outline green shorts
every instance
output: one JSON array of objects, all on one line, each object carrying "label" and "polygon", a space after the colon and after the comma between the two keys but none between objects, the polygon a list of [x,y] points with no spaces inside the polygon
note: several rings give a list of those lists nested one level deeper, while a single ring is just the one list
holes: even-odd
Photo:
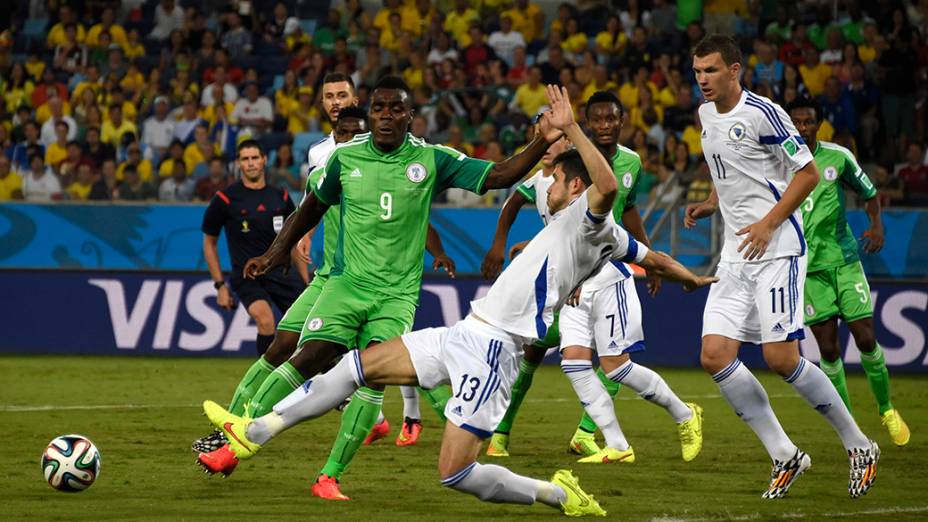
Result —
[{"label": "green shorts", "polygon": [[805,323],[810,326],[838,316],[847,322],[851,322],[868,317],[872,317],[873,313],[869,286],[860,261],[836,267],[810,272],[807,276],[804,287],[805,309]]},{"label": "green shorts", "polygon": [[560,345],[560,337],[558,325],[559,316],[558,312],[555,312],[553,321],[551,325],[548,329],[544,338],[536,341],[532,346],[538,348],[550,349],[551,348],[558,348]]},{"label": "green shorts", "polygon": [[415,297],[408,298],[391,296],[374,290],[364,289],[342,276],[330,276],[303,326],[299,344],[301,345],[310,340],[323,340],[337,343],[350,348],[355,346],[364,348],[373,342],[382,342],[411,331],[417,306]]},{"label": "green shorts", "polygon": [[329,276],[315,276],[311,282],[286,311],[278,324],[276,329],[301,334],[306,319],[319,296]]}]

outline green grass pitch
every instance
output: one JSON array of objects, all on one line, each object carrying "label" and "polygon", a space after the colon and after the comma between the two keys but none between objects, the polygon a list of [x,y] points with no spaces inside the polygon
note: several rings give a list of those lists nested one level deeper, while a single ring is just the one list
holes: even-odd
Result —
[{"label": "green grass pitch", "polygon": [[[286,432],[227,479],[208,478],[195,465],[189,443],[209,430],[198,404],[208,398],[226,403],[248,360],[10,356],[0,358],[0,416],[4,443],[0,455],[0,520],[74,521],[181,520],[400,520],[553,519],[561,514],[542,505],[528,507],[491,504],[440,487],[436,464],[441,426],[424,401],[425,429],[418,445],[401,449],[392,444],[402,415],[399,390],[388,390],[385,409],[393,425],[391,437],[361,450],[343,480],[343,490],[353,500],[335,504],[310,497],[309,484],[325,460],[340,417],[334,413]],[[540,369],[513,432],[510,458],[498,461],[482,456],[481,462],[503,463],[519,473],[545,479],[561,467],[575,470],[583,487],[597,496],[613,520],[820,520],[825,518],[907,520],[928,520],[928,388],[925,377],[894,375],[894,401],[914,431],[907,448],[894,447],[881,425],[863,375],[854,373],[848,381],[861,426],[883,449],[876,483],[867,496],[853,501],[847,496],[847,458],[832,429],[781,380],[770,373],[757,371],[785,428],[796,443],[813,457],[813,467],[796,482],[785,500],[762,501],[770,466],[761,444],[725,403],[709,376],[697,370],[659,370],[680,397],[700,403],[705,408],[704,449],[694,463],[681,462],[675,426],[666,413],[623,389],[616,404],[619,420],[638,457],[635,464],[580,465],[564,450],[582,411],[565,377],[553,366]],[[38,461],[48,440],[65,433],[81,433],[94,440],[102,454],[102,472],[96,484],[80,495],[54,492],[44,481]]]}]

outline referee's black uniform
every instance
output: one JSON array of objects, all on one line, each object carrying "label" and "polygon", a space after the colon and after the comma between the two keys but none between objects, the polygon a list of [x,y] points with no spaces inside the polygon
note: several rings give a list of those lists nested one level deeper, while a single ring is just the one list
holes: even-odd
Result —
[{"label": "referee's black uniform", "polygon": [[268,249],[283,225],[284,220],[294,211],[295,206],[289,196],[288,192],[266,184],[264,188],[258,190],[246,188],[240,180],[214,195],[204,215],[201,229],[206,235],[219,236],[221,231],[225,230],[232,266],[229,282],[231,289],[246,308],[256,301],[265,300],[276,305],[283,314],[307,286],[293,269],[286,276],[280,266],[253,280],[243,278],[243,267],[250,258],[260,256]]}]

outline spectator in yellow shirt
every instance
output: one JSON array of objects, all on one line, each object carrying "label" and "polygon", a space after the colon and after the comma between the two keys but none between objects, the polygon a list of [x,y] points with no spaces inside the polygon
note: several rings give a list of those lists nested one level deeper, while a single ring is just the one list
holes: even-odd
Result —
[{"label": "spectator in yellow shirt", "polygon": [[124,47],[125,58],[130,61],[145,55],[146,51],[144,45],[139,41],[140,35],[137,29],[133,28],[128,32],[126,45]]},{"label": "spectator in yellow shirt", "polygon": [[545,86],[541,83],[542,73],[540,66],[532,66],[529,71],[528,81],[517,88],[510,107],[514,109],[517,109],[530,118],[534,116],[543,106],[547,105],[548,101]]},{"label": "spectator in yellow shirt", "polygon": [[629,81],[623,84],[619,90],[619,98],[623,105],[629,110],[638,105],[639,98],[641,90],[645,89],[649,90],[653,100],[657,97],[658,91],[656,85],[652,82],[648,80],[648,68],[642,65],[636,72],[635,76]]},{"label": "spectator in yellow shirt", "polygon": [[605,65],[600,64],[593,67],[592,80],[585,88],[581,96],[581,101],[588,100],[595,92],[604,91],[618,91],[618,85],[609,78],[608,71]]},{"label": "spectator in yellow shirt", "polygon": [[469,30],[472,25],[481,21],[478,12],[471,7],[468,0],[455,0],[455,9],[448,13],[443,26],[445,31],[450,32],[457,44],[459,49],[463,49],[470,45],[471,37],[470,39]]},{"label": "spectator in yellow shirt", "polygon": [[697,108],[694,112],[694,123],[687,125],[684,130],[681,137],[682,142],[686,143],[690,154],[697,157],[702,155],[701,134],[702,129]]},{"label": "spectator in yellow shirt", "polygon": [[[88,163],[82,163],[78,166],[75,180],[67,186],[66,191],[69,199],[73,200],[84,201],[88,200],[93,184],[93,173]],[[112,162],[111,159],[106,161]]]},{"label": "spectator in yellow shirt", "polygon": [[818,50],[813,47],[805,50],[804,54],[805,58],[805,62],[798,68],[803,81],[811,97],[816,97],[824,92],[825,84],[826,80],[832,75],[832,68],[829,66],[820,62]]},{"label": "spectator in yellow shirt", "polygon": [[402,75],[409,88],[414,91],[423,85],[426,67],[425,62],[425,58],[421,52],[416,51],[409,55],[409,64],[403,71]]},{"label": "spectator in yellow shirt", "polygon": [[115,177],[116,181],[123,181],[125,176],[125,171],[127,167],[133,167],[143,182],[147,182],[151,181],[153,168],[150,160],[142,159],[139,142],[134,142],[126,149],[127,159],[118,166]]},{"label": "spectator in yellow shirt", "polygon": [[617,60],[625,50],[628,42],[628,38],[622,27],[621,19],[615,15],[611,15],[608,20],[606,30],[597,34],[594,43],[597,54],[605,57],[610,61]]},{"label": "spectator in yellow shirt", "polygon": [[587,35],[580,31],[578,22],[576,18],[570,18],[566,25],[566,36],[563,42],[562,47],[565,52],[575,55],[580,55],[589,48],[589,43]]},{"label": "spectator in yellow shirt", "polygon": [[7,112],[11,114],[15,112],[18,107],[22,105],[31,106],[31,100],[35,85],[29,78],[23,64],[15,62],[11,67],[9,77],[0,81],[0,91],[6,104]]},{"label": "spectator in yellow shirt", "polygon": [[85,28],[79,23],[75,14],[70,6],[66,4],[61,6],[59,13],[59,22],[52,26],[47,35],[47,47],[53,49],[60,45],[67,44],[67,38],[65,34],[65,27],[69,24],[75,24],[77,31],[77,42],[84,43],[86,36]]},{"label": "spectator in yellow shirt", "polygon": [[210,141],[208,127],[205,125],[198,125],[194,131],[194,142],[188,145],[184,150],[183,159],[187,171],[192,175],[197,166],[201,164],[205,164],[210,157],[221,155],[221,151],[218,145]]},{"label": "spectator in yellow shirt", "polygon": [[99,45],[98,40],[99,35],[103,30],[110,34],[112,42],[117,44],[125,50],[128,45],[128,39],[125,29],[121,26],[115,23],[115,15],[112,7],[105,7],[101,14],[101,22],[91,27],[87,33],[84,42],[88,47],[96,47]]},{"label": "spectator in yellow shirt", "polygon": [[46,148],[45,155],[45,164],[51,166],[54,172],[58,173],[59,169],[60,163],[67,158],[67,147],[68,143],[67,138],[69,127],[67,121],[59,120],[55,125],[55,141]]},{"label": "spectator in yellow shirt", "polygon": [[382,33],[385,32],[390,25],[389,19],[392,14],[396,14],[400,15],[402,21],[402,13],[403,9],[400,0],[386,0],[384,6],[378,10],[371,25]]},{"label": "spectator in yellow shirt", "polygon": [[408,36],[406,32],[402,27],[402,20],[401,16],[398,12],[394,12],[389,15],[388,26],[380,31],[379,43],[381,48],[392,53],[399,53],[402,47],[403,39]]},{"label": "spectator in yellow shirt", "polygon": [[274,97],[274,105],[276,113],[284,118],[289,118],[291,110],[295,107],[298,101],[298,96],[301,89],[308,89],[310,94],[312,93],[312,86],[300,87],[296,76],[296,72],[292,69],[288,69],[284,74],[283,86],[276,90]]},{"label": "spectator in yellow shirt", "polygon": [[97,98],[101,93],[103,88],[100,76],[99,68],[94,64],[88,64],[85,70],[85,79],[80,82],[75,86],[71,96],[72,99],[78,100],[82,100],[82,95],[85,90],[90,89]]},{"label": "spectator in yellow shirt", "polygon": [[307,132],[312,126],[314,108],[312,87],[304,86],[299,88],[297,99],[293,101],[288,115],[288,132],[295,135],[300,133]]},{"label": "spectator in yellow shirt", "polygon": [[427,32],[434,18],[438,16],[438,12],[429,0],[417,0],[409,3],[402,9],[402,20],[404,29],[418,38]]},{"label": "spectator in yellow shirt", "polygon": [[545,14],[538,5],[528,0],[516,0],[515,4],[511,9],[504,11],[501,15],[508,15],[513,22],[513,30],[521,33],[526,42],[530,44],[534,41],[542,39],[544,35]]},{"label": "spectator in yellow shirt", "polygon": [[109,119],[103,123],[101,130],[101,141],[109,144],[117,149],[120,147],[123,136],[127,133],[131,133],[137,137],[138,133],[136,125],[127,119],[124,119],[123,115],[122,104],[113,103],[109,108]]},{"label": "spectator in yellow shirt", "polygon": [[179,162],[183,165],[185,152],[183,143],[179,140],[174,139],[169,146],[167,157],[161,161],[158,171],[159,173],[159,177],[163,179],[173,176],[175,163]]},{"label": "spectator in yellow shirt", "polygon": [[0,201],[19,200],[23,199],[22,184],[22,178],[19,174],[12,170],[11,160],[4,154],[0,154]]}]

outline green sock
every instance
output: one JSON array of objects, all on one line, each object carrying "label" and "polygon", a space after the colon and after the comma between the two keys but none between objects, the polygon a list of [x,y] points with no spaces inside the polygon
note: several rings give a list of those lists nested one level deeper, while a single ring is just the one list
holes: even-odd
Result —
[{"label": "green sock", "polygon": [[296,368],[289,362],[285,362],[268,375],[246,408],[249,417],[256,418],[269,413],[274,405],[302,384],[305,380]]},{"label": "green sock", "polygon": [[228,410],[235,415],[242,416],[245,412],[245,408],[256,392],[267,377],[274,369],[272,365],[266,361],[263,357],[259,357],[245,373],[237,387],[233,396]]},{"label": "green sock", "polygon": [[[606,389],[606,390],[610,397],[614,399],[621,387],[620,383],[613,381],[607,377],[604,371],[600,368],[598,368],[596,373]],[[586,412],[585,411],[577,429],[590,433],[595,433],[597,426],[591,417]]]},{"label": "green sock", "polygon": [[869,353],[865,353],[861,352],[861,363],[866,373],[867,379],[873,394],[878,403],[880,415],[894,408],[890,399],[890,389],[889,374],[885,364],[885,360],[883,352],[880,346],[877,343],[873,352]]},{"label": "green sock", "polygon": [[520,370],[516,380],[513,384],[511,392],[511,402],[503,418],[500,422],[495,431],[499,433],[509,434],[512,428],[515,418],[526,395],[532,384],[534,374],[541,363],[532,363],[523,359],[520,365]]},{"label": "green sock", "polygon": [[828,377],[838,392],[843,401],[849,410],[851,410],[851,406],[842,359],[840,357],[834,362],[829,362],[824,359],[820,359],[819,365],[822,370]]},{"label": "green sock", "polygon": [[370,432],[376,421],[382,406],[384,392],[362,387],[357,390],[343,413],[338,435],[330,453],[328,460],[320,472],[322,474],[339,479]]},{"label": "green sock", "polygon": [[443,422],[447,420],[444,414],[445,407],[448,400],[451,396],[450,386],[442,385],[430,390],[419,387],[420,395],[425,397],[432,408]]}]

